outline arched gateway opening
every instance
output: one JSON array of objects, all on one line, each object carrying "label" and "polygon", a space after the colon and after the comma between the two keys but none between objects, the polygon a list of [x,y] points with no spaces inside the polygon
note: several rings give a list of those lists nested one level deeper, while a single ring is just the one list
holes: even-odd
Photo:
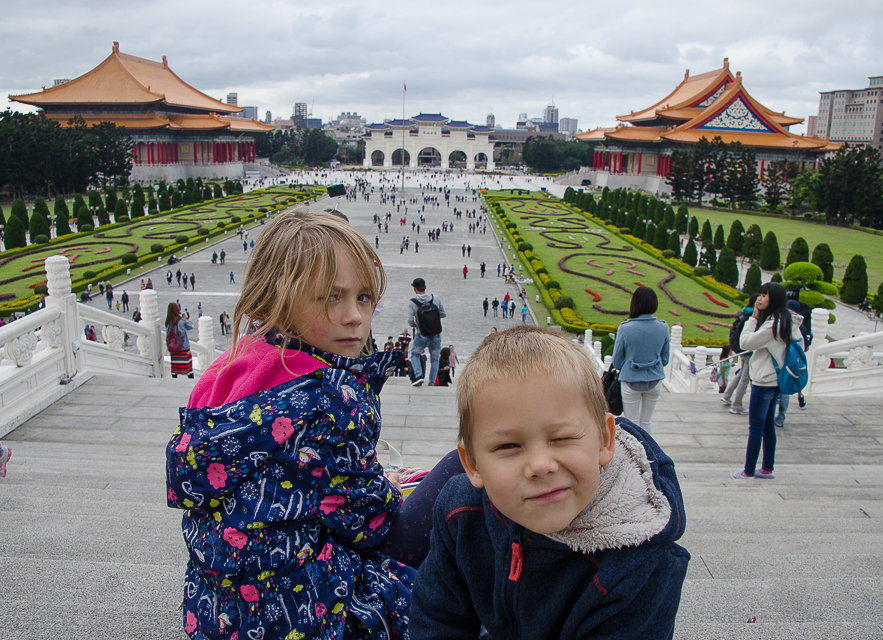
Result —
[{"label": "arched gateway opening", "polygon": [[475,155],[475,168],[486,168],[487,164],[488,158],[486,154],[482,152]]},{"label": "arched gateway opening", "polygon": [[419,152],[418,157],[418,166],[441,166],[441,155],[438,150],[432,147],[426,147]]},{"label": "arched gateway opening", "polygon": [[458,168],[465,167],[467,163],[467,155],[462,151],[456,150],[450,153],[448,161],[451,168]]},{"label": "arched gateway opening", "polygon": [[383,152],[379,150],[375,150],[371,155],[371,160],[372,166],[383,166],[384,160],[385,158]]},{"label": "arched gateway opening", "polygon": [[410,155],[407,151],[400,148],[395,150],[392,155],[392,166],[402,166],[402,153],[404,153],[404,164],[409,166],[410,162]]}]

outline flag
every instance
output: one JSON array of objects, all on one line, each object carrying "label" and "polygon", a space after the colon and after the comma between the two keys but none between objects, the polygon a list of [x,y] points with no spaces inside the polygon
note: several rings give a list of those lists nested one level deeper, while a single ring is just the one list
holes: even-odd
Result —
[{"label": "flag", "polygon": [[407,92],[407,87],[405,83],[404,88],[404,92]]}]

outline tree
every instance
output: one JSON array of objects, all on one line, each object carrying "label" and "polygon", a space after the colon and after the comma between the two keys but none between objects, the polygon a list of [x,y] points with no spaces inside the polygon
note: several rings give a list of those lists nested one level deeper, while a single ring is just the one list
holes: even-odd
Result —
[{"label": "tree", "polygon": [[751,295],[760,291],[761,285],[761,271],[757,263],[752,263],[747,272],[742,290],[747,295]]},{"label": "tree", "polygon": [[679,258],[681,257],[680,246],[680,238],[679,234],[675,231],[669,235],[668,241],[666,249],[669,250],[674,251],[675,257]]},{"label": "tree", "polygon": [[311,129],[305,133],[303,143],[303,157],[305,162],[312,165],[321,164],[330,160],[334,157],[337,151],[338,144],[332,137],[328,136],[320,129]]},{"label": "tree", "polygon": [[714,273],[715,279],[724,284],[734,287],[738,286],[739,272],[736,261],[736,256],[731,248],[724,246],[721,250]]},{"label": "tree", "polygon": [[71,210],[74,216],[77,215],[81,207],[87,206],[85,200],[81,194],[77,193],[74,198],[74,201],[72,205]]},{"label": "tree", "polygon": [[105,186],[105,209],[109,212],[116,210],[116,205],[118,198],[115,189],[112,185]]},{"label": "tree", "polygon": [[37,235],[44,235],[49,236],[49,223],[38,211],[34,210],[32,213],[29,223],[29,235],[31,244],[33,244]]},{"label": "tree", "polygon": [[783,273],[783,277],[785,281],[794,282],[802,288],[808,288],[811,283],[821,280],[822,276],[822,270],[816,265],[806,261],[802,262],[795,262],[787,265]]},{"label": "tree", "polygon": [[25,228],[18,216],[10,215],[4,230],[4,245],[6,250],[23,247],[27,245],[25,234]]},{"label": "tree", "polygon": [[764,238],[760,255],[760,265],[763,270],[778,270],[781,264],[781,260],[779,247],[777,239],[773,232],[769,231]]},{"label": "tree", "polygon": [[751,224],[748,229],[745,236],[745,241],[743,245],[743,255],[751,260],[756,260],[760,257],[763,240],[763,236],[760,227],[756,224]]},{"label": "tree", "polygon": [[767,162],[763,178],[764,198],[768,207],[772,210],[776,211],[783,201],[787,196],[788,190],[788,183],[786,177],[786,163],[781,160]]},{"label": "tree", "polygon": [[96,158],[96,175],[103,183],[120,181],[125,183],[132,169],[134,143],[124,127],[119,127],[113,122],[102,122],[93,125],[91,131]]},{"label": "tree", "polygon": [[703,248],[702,252],[699,259],[699,264],[705,266],[710,270],[712,274],[715,272],[717,263],[717,255],[714,247],[710,245]]},{"label": "tree", "polygon": [[700,237],[703,247],[713,247],[714,243],[713,238],[713,234],[710,222],[707,218],[703,224],[701,233]]},{"label": "tree", "polygon": [[744,242],[745,229],[740,220],[736,219],[732,224],[730,230],[726,243],[734,252],[737,256],[742,254]]},{"label": "tree", "polygon": [[646,229],[644,239],[644,243],[653,246],[656,235],[657,227],[651,222],[646,224]]},{"label": "tree", "polygon": [[668,175],[665,182],[671,187],[673,200],[679,202],[691,200],[695,192],[694,166],[692,154],[689,150],[674,150],[669,157]]},{"label": "tree", "polygon": [[883,168],[878,151],[873,146],[861,146],[855,147],[845,143],[835,154],[833,158],[825,158],[820,165],[817,179],[813,181],[813,191],[818,208],[824,211],[829,221],[857,219],[863,224],[871,224],[879,220],[883,212]]},{"label": "tree", "polygon": [[718,225],[715,231],[713,241],[715,249],[721,250],[724,248],[725,244],[724,238],[723,225]]},{"label": "tree", "polygon": [[666,249],[668,244],[668,238],[669,234],[664,225],[664,220],[656,229],[653,241],[653,246],[657,249],[661,251]]},{"label": "tree", "polygon": [[172,209],[178,209],[182,207],[184,203],[181,193],[178,189],[174,188],[172,192],[171,199],[171,205]]},{"label": "tree", "polygon": [[679,234],[686,234],[689,223],[689,216],[687,208],[685,205],[680,205],[675,218],[675,227]]},{"label": "tree", "polygon": [[848,264],[843,278],[843,282],[840,291],[840,296],[842,300],[848,304],[860,304],[867,296],[868,288],[867,265],[862,255],[854,255]]},{"label": "tree", "polygon": [[6,222],[2,207],[0,207],[0,227],[5,226]]},{"label": "tree", "polygon": [[690,237],[685,247],[683,258],[683,262],[693,267],[697,266],[698,255],[696,246],[692,237]]},{"label": "tree", "polygon": [[729,198],[734,207],[737,200],[741,202],[745,208],[752,208],[756,199],[759,183],[756,166],[756,154],[752,148],[743,147],[740,142],[734,142],[730,144],[732,151],[738,158],[738,162],[734,164],[732,180],[732,191]]},{"label": "tree", "polygon": [[29,221],[27,209],[22,198],[16,198],[12,204],[10,212],[10,217],[17,217],[22,224],[22,228],[27,228]]},{"label": "tree", "polygon": [[703,136],[691,149],[693,160],[693,180],[695,187],[695,195],[699,206],[702,206],[703,197],[709,183],[709,172],[712,159],[712,144]]},{"label": "tree", "polygon": [[798,209],[816,209],[815,193],[817,188],[814,184],[818,181],[819,171],[805,171],[797,174],[791,182],[791,190],[789,204],[792,216]]},{"label": "tree", "polygon": [[788,252],[785,263],[787,266],[793,263],[800,262],[809,262],[809,248],[807,243],[803,237],[797,237],[792,243],[791,247]]},{"label": "tree", "polygon": [[224,194],[221,185],[216,182],[213,186],[213,198],[218,199],[224,197]]},{"label": "tree", "polygon": [[87,206],[83,205],[77,212],[77,228],[78,232],[83,231],[83,226],[88,224],[94,227],[94,220],[92,214]]},{"label": "tree", "polygon": [[115,204],[114,215],[114,222],[122,222],[126,217],[127,219],[129,213],[127,209],[125,201],[122,199],[117,199]]},{"label": "tree", "polygon": [[729,186],[732,160],[727,147],[720,136],[716,136],[712,139],[709,151],[708,170],[709,176],[707,190],[710,193],[716,194],[726,199],[726,195],[729,190]]},{"label": "tree", "polygon": [[666,205],[665,210],[664,221],[667,229],[676,229],[676,217],[674,209],[671,205]]},{"label": "tree", "polygon": [[811,262],[819,267],[822,270],[824,282],[832,283],[834,270],[833,265],[834,259],[833,254],[828,244],[824,243],[819,243],[814,249],[812,253]]},{"label": "tree", "polygon": [[58,196],[55,201],[54,206],[54,212],[56,231],[56,237],[60,237],[72,233],[69,226],[70,212],[63,196]]},{"label": "tree", "polygon": [[688,234],[691,238],[695,238],[699,233],[699,226],[698,219],[694,216],[689,220],[688,230]]},{"label": "tree", "polygon": [[142,200],[136,197],[132,199],[130,218],[133,219],[144,216],[144,204]]},{"label": "tree", "polygon": [[883,315],[883,282],[881,282],[878,288],[873,301],[873,308],[875,312],[879,315]]}]

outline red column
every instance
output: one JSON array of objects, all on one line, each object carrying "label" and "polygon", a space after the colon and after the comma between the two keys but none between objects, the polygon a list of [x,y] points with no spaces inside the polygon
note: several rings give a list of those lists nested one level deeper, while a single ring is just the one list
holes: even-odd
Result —
[{"label": "red column", "polygon": [[638,153],[638,160],[637,173],[639,176],[642,170],[642,153]]},{"label": "red column", "polygon": [[623,153],[624,152],[620,151],[619,156],[618,169],[618,173],[623,173]]},{"label": "red column", "polygon": [[251,149],[252,153],[251,154],[251,159],[253,163],[256,159],[256,144],[253,140],[251,143]]},{"label": "red column", "polygon": [[761,161],[760,168],[760,175],[763,176],[765,167],[765,160],[762,159]]},{"label": "red column", "polygon": [[212,163],[216,164],[217,162],[218,150],[218,145],[217,141],[213,141],[212,159]]},{"label": "red column", "polygon": [[193,150],[194,156],[194,164],[198,164],[198,147],[199,143],[198,142],[194,142]]}]

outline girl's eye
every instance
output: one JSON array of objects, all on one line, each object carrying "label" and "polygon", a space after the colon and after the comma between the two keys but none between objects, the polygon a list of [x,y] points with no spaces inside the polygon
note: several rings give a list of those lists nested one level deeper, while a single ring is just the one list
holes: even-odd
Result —
[{"label": "girl's eye", "polygon": [[361,294],[358,298],[359,302],[371,302],[371,296],[367,294]]},{"label": "girl's eye", "polygon": [[518,446],[514,443],[508,443],[500,445],[494,449],[495,451],[508,450],[514,449]]}]

